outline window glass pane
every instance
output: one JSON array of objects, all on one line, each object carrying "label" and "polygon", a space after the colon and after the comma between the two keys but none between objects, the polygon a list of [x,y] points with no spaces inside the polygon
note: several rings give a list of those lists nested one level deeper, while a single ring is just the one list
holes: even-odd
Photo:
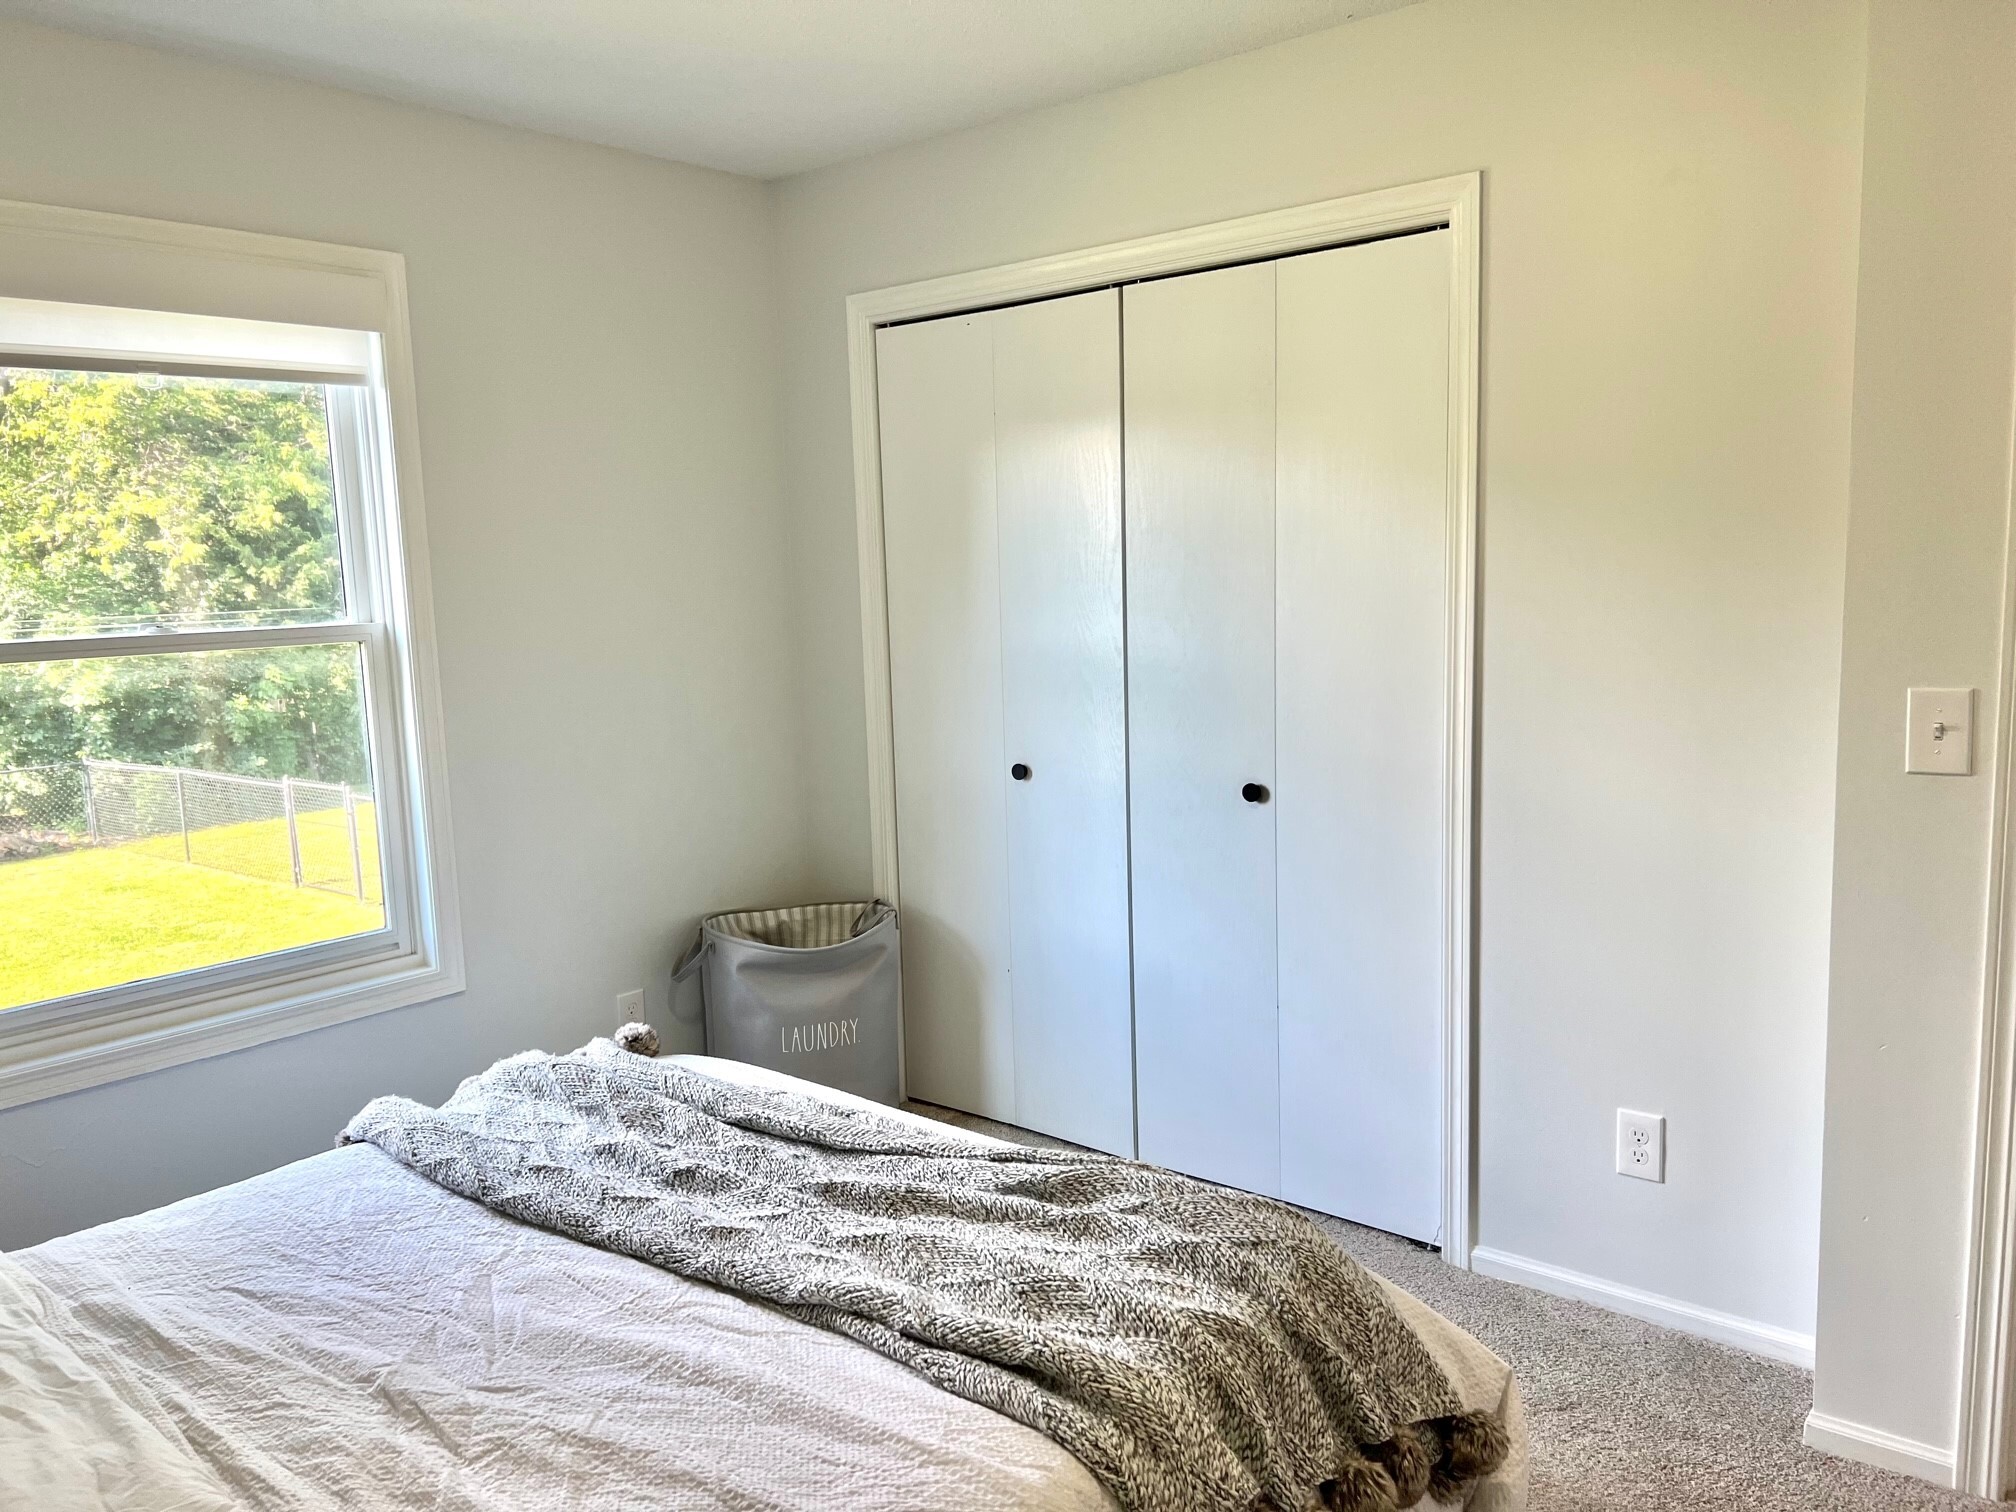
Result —
[{"label": "window glass pane", "polygon": [[297,383],[0,367],[0,639],[310,623],[342,618],[344,611],[326,398],[319,386]]},{"label": "window glass pane", "polygon": [[360,647],[338,644],[0,665],[0,1009],[377,930],[384,924],[378,829],[366,736]]}]

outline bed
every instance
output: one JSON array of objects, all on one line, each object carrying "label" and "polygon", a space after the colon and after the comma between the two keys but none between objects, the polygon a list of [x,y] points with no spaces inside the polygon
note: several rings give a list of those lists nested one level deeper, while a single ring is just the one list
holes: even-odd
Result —
[{"label": "bed", "polygon": [[[36,1512],[205,1512],[227,1507],[307,1509],[874,1509],[878,1512],[1110,1512],[1114,1504],[1083,1466],[1039,1433],[939,1389],[858,1343],[737,1297],[522,1223],[443,1190],[367,1145],[351,1145],[173,1205],[0,1258],[0,1325],[17,1343],[0,1354],[0,1491],[32,1494]],[[1516,1385],[1506,1364],[1423,1304],[1387,1288],[1471,1408],[1498,1412],[1513,1443],[1506,1462],[1470,1494],[1474,1512],[1516,1512],[1524,1506],[1528,1443]],[[687,1055],[673,1059],[707,1075],[853,1102],[845,1095],[732,1062]]]}]

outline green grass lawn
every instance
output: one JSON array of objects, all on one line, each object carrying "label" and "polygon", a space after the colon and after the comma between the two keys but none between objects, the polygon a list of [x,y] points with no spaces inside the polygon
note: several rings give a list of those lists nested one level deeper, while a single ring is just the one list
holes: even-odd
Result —
[{"label": "green grass lawn", "polygon": [[[359,804],[359,830],[367,899],[292,885],[284,821],[266,821],[195,831],[190,838],[192,853],[262,872],[274,881],[183,861],[181,836],[0,863],[0,1009],[347,936],[382,927],[375,817]],[[303,874],[349,885],[351,870],[347,826],[302,824]]]}]

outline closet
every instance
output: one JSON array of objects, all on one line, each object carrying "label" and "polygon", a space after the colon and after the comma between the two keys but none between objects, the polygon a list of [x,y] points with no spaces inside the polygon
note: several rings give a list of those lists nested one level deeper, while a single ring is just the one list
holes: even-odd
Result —
[{"label": "closet", "polygon": [[904,923],[906,1062],[910,1095],[1433,1241],[1441,1224],[1449,643],[1449,232],[1431,231],[879,329],[876,354],[898,866]]}]

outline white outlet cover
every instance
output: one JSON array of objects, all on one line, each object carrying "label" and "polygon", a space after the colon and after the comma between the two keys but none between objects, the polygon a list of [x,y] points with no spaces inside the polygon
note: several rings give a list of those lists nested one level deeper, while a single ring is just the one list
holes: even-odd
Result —
[{"label": "white outlet cover", "polygon": [[1620,1175],[1663,1184],[1665,1167],[1665,1116],[1620,1108],[1617,1113],[1616,1140],[1616,1170]]},{"label": "white outlet cover", "polygon": [[616,997],[616,1021],[618,1026],[636,1021],[643,1021],[645,1014],[645,994],[642,988],[627,990]]}]

